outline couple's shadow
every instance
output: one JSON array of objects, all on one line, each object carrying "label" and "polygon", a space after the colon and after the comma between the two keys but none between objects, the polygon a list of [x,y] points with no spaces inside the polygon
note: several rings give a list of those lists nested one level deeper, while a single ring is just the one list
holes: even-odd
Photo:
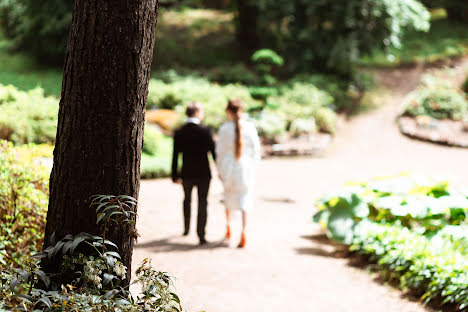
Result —
[{"label": "couple's shadow", "polygon": [[196,250],[207,250],[221,248],[225,248],[229,246],[228,242],[224,240],[210,241],[205,244],[200,245],[195,242],[190,243],[182,242],[183,238],[179,236],[174,235],[169,237],[157,240],[149,241],[141,243],[137,243],[135,246],[136,249],[147,249],[153,252],[170,252],[174,251],[179,252],[184,252]]}]

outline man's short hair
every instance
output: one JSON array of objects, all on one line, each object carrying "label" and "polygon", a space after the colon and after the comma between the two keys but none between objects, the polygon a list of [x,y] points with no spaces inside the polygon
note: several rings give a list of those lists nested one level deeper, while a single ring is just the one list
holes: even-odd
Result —
[{"label": "man's short hair", "polygon": [[193,117],[195,114],[203,109],[201,104],[198,102],[191,102],[187,105],[186,109],[185,114],[186,112],[187,117]]}]

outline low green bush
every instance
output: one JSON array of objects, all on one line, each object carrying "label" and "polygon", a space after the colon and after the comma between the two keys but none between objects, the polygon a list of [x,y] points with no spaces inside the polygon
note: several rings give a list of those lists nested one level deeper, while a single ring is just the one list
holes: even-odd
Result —
[{"label": "low green bush", "polygon": [[53,97],[45,97],[43,91],[40,87],[26,92],[19,90],[12,86],[6,86],[0,85],[0,139],[5,139],[13,142],[17,144],[32,143],[52,143],[55,141],[58,112],[58,100]]},{"label": "low green bush", "polygon": [[376,262],[381,272],[390,279],[400,281],[400,286],[404,289],[412,289],[427,302],[435,299],[443,305],[450,304],[460,311],[465,311],[468,304],[468,257],[468,195],[452,189],[447,181],[439,180],[432,180],[414,176],[403,175],[396,177],[377,179],[368,183],[354,183],[339,191],[321,198],[317,203],[319,212],[314,215],[314,221],[319,223],[327,230],[327,236],[334,240],[350,245],[350,250],[366,255],[371,262]]},{"label": "low green bush", "polygon": [[142,179],[147,179],[167,177],[170,176],[171,171],[172,149],[172,139],[164,134],[154,126],[146,124],[145,128],[144,137],[144,142],[142,154],[140,174]]},{"label": "low green bush", "polygon": [[216,129],[226,120],[225,109],[228,100],[234,98],[240,98],[248,107],[257,103],[250,95],[249,91],[245,86],[230,84],[223,86],[211,83],[206,79],[190,76],[183,78],[178,78],[174,81],[170,83],[165,82],[161,80],[151,79],[149,83],[148,108],[162,108],[164,102],[170,97],[175,109],[183,113],[186,103],[193,101],[198,101],[203,104],[205,111],[205,124]]},{"label": "low green bush", "polygon": [[[125,311],[129,312],[158,311],[176,312],[183,311],[177,294],[171,292],[172,278],[166,273],[156,271],[151,265],[150,260],[145,259],[142,265],[137,269],[135,281],[127,284],[138,284],[139,294],[135,296],[126,288],[122,287],[128,278],[127,269],[121,261],[121,256],[117,247],[114,243],[106,239],[106,232],[117,224],[133,238],[137,237],[134,218],[137,201],[129,196],[98,195],[92,197],[91,208],[95,208],[97,216],[97,223],[101,225],[101,231],[98,236],[85,233],[74,235],[68,234],[57,242],[53,234],[50,238],[47,249],[33,256],[41,262],[30,259],[30,266],[24,270],[12,270],[2,271],[0,278],[0,294],[2,298],[0,309],[10,311]],[[41,265],[53,271],[41,271]]]},{"label": "low green bush", "polygon": [[[452,239],[439,235],[430,238],[398,225],[380,224],[364,221],[359,224],[357,232],[350,249],[369,257],[371,261],[376,263],[387,278],[393,280],[398,279],[401,288],[414,290],[426,303],[435,300],[441,299],[441,305],[452,304],[457,311],[465,311],[468,306],[468,255],[465,250],[459,248],[459,244]],[[467,235],[465,227],[465,235]]]},{"label": "low green bush", "polygon": [[290,83],[307,83],[315,85],[318,89],[328,92],[333,97],[334,101],[331,108],[335,111],[348,113],[352,113],[359,109],[361,102],[361,100],[365,92],[373,88],[375,84],[373,77],[365,73],[355,73],[352,80],[340,78],[339,76],[328,74],[315,73],[313,74],[301,74],[294,77],[290,80]]},{"label": "low green bush", "polygon": [[330,108],[333,102],[333,97],[325,91],[319,90],[315,85],[308,83],[304,83],[295,82],[280,89],[280,95],[271,99],[271,102],[277,103],[278,106],[277,113],[290,124],[297,119],[309,118],[314,117],[318,130],[330,133],[334,133],[336,124],[336,114]]},{"label": "low green bush", "polygon": [[468,76],[467,76],[462,86],[462,90],[466,93],[468,93]]},{"label": "low green bush", "polygon": [[314,216],[314,220],[324,225],[330,238],[348,243],[352,241],[357,222],[367,219],[374,221],[387,223],[398,222],[404,226],[427,234],[434,233],[449,225],[456,225],[466,222],[468,213],[468,196],[450,188],[447,181],[421,179],[411,176],[402,176],[373,181],[368,183],[359,183],[345,188],[335,193],[330,194],[320,199],[317,203],[319,212]]},{"label": "low green bush", "polygon": [[24,268],[28,265],[25,257],[30,256],[41,249],[48,201],[48,180],[49,170],[31,161],[34,156],[42,156],[42,152],[38,150],[31,150],[27,148],[14,148],[11,142],[0,140],[0,257],[0,270],[17,267]]},{"label": "low green bush", "polygon": [[246,85],[251,85],[255,84],[258,80],[258,76],[243,64],[236,64],[232,66],[227,66],[217,67],[211,70],[210,71],[207,76],[210,81],[216,82],[221,84],[225,84],[238,83]]},{"label": "low green bush", "polygon": [[443,119],[462,120],[468,117],[468,101],[465,94],[460,90],[450,85],[450,83],[440,80],[431,76],[425,76],[420,87],[408,95],[404,102],[405,109],[404,113],[410,116],[416,116],[423,115],[438,119]]},{"label": "low green bush", "polygon": [[286,120],[276,113],[266,109],[261,112],[252,119],[255,124],[260,137],[264,138],[268,142],[272,143],[277,142],[280,137],[286,134],[287,122]]}]

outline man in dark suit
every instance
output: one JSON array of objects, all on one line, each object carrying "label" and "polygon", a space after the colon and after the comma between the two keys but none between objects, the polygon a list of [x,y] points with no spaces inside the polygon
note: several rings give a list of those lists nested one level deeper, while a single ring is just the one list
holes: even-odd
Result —
[{"label": "man in dark suit", "polygon": [[[172,166],[172,178],[174,183],[182,184],[185,196],[183,204],[184,220],[184,235],[188,235],[190,225],[192,189],[196,186],[198,193],[198,205],[197,232],[201,245],[206,243],[205,236],[205,229],[207,218],[207,199],[211,177],[210,167],[207,153],[211,152],[214,160],[216,158],[215,151],[215,146],[211,132],[207,127],[200,125],[204,115],[202,106],[196,102],[188,103],[186,110],[187,120],[183,126],[175,131],[174,136],[174,146]],[[179,154],[182,154],[183,158],[182,169],[179,174],[178,163]]]}]

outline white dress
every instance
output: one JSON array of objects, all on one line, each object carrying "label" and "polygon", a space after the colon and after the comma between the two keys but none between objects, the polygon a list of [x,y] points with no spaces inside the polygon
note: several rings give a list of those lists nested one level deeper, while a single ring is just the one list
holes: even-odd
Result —
[{"label": "white dress", "polygon": [[224,185],[224,195],[225,205],[227,209],[234,210],[249,211],[253,205],[253,190],[255,182],[255,175],[256,167],[261,157],[260,141],[255,126],[249,121],[241,119],[240,123],[243,142],[242,156],[238,161],[235,157],[235,122],[226,122],[220,128],[218,135],[218,140],[216,146],[216,154],[218,170]]}]

